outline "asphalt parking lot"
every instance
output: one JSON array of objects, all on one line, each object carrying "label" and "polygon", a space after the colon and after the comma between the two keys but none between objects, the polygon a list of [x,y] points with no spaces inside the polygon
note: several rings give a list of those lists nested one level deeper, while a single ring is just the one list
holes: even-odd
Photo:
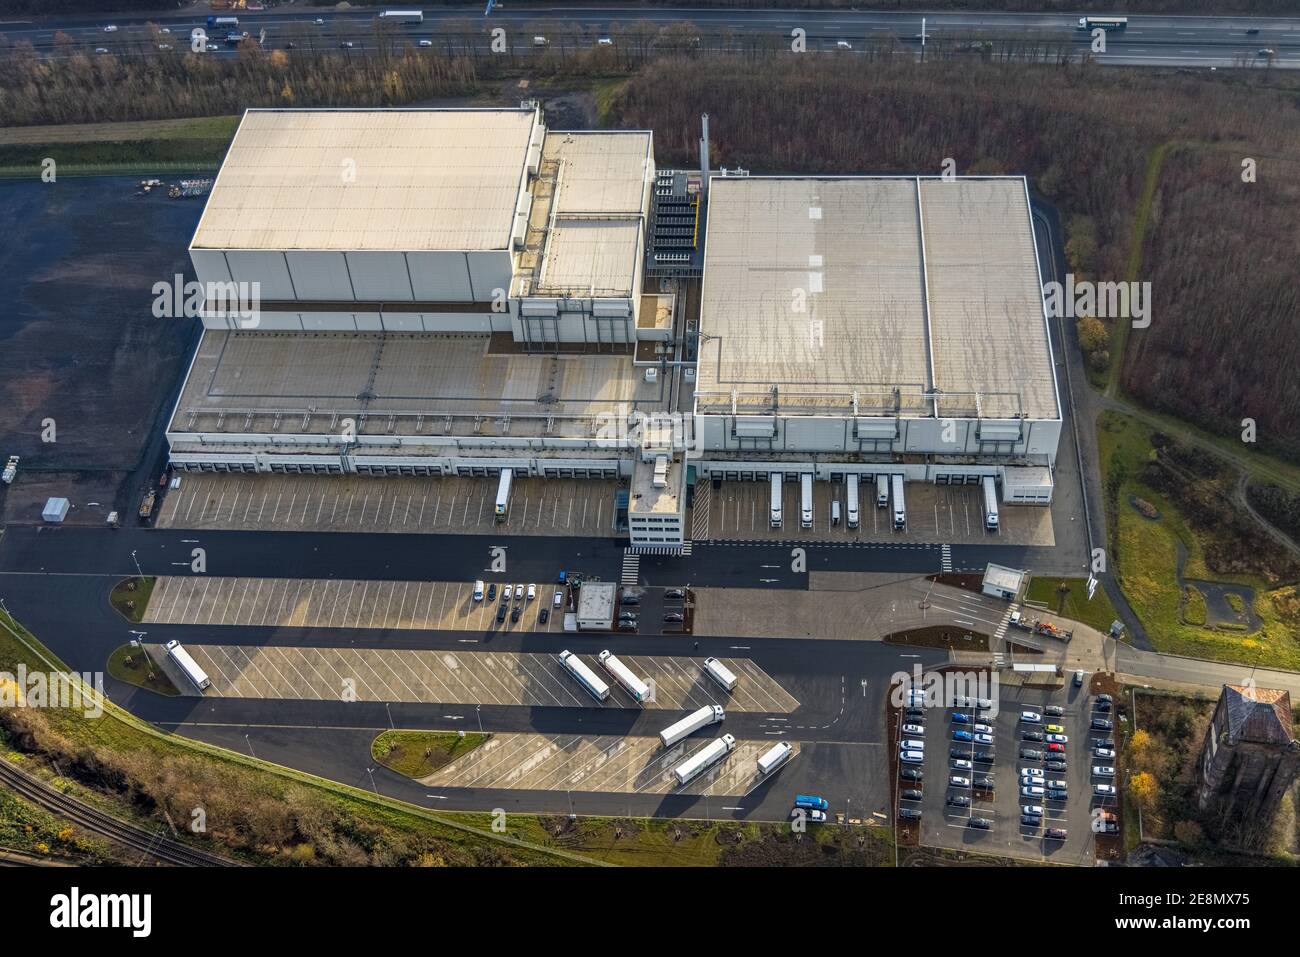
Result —
[{"label": "asphalt parking lot", "polygon": [[[671,773],[678,764],[725,732],[725,726],[716,725],[666,750],[657,737],[589,736],[538,734],[494,734],[485,744],[420,781],[428,787],[554,790],[640,794],[667,794],[744,796],[761,783],[756,767],[757,758],[772,747],[774,742],[737,740],[734,752],[682,788]],[[792,742],[794,753],[785,766],[798,758],[799,745]]]},{"label": "asphalt parking lot", "polygon": [[[185,648],[212,680],[205,697],[309,700],[479,704],[551,707],[693,710],[720,702],[718,687],[703,674],[702,659],[677,656],[619,656],[620,660],[651,687],[650,699],[639,704],[612,678],[609,698],[602,703],[587,693],[559,663],[559,643],[554,654],[525,653],[199,644],[185,643]],[[734,691],[724,697],[729,711],[790,714],[799,702],[751,659],[721,659],[739,680]],[[605,672],[590,655],[585,662],[600,675]],[[161,662],[166,656],[153,646],[150,656]],[[177,687],[190,688],[182,678]]]},{"label": "asphalt parking lot", "polygon": [[[1060,863],[1092,865],[1094,856],[1093,811],[1115,810],[1119,798],[1094,795],[1093,785],[1117,780],[1092,775],[1094,765],[1113,766],[1115,759],[1094,757],[1092,739],[1112,737],[1111,732],[1090,730],[1096,699],[1069,681],[1060,689],[1002,685],[996,711],[986,712],[971,706],[926,709],[922,796],[919,801],[902,798],[902,791],[919,785],[900,777],[900,806],[922,809],[921,836],[922,844]],[[1047,741],[1024,740],[1025,733],[1047,735],[1047,724],[1059,725],[1068,739],[1064,745],[1065,771],[1048,769]],[[1021,775],[1027,771],[1045,781],[1065,781],[1068,799],[1054,800],[1045,796],[1021,796]],[[954,732],[977,733],[976,724],[991,728],[992,744],[954,740]],[[1022,805],[1042,807],[1041,823],[1022,823]],[[1047,828],[1066,828],[1066,840],[1047,838]],[[1021,720],[1021,711],[1033,711],[1042,717],[1036,724]],[[972,817],[992,822],[987,830],[971,827]],[[1059,706],[1065,713],[1058,717],[1044,713],[1046,706]],[[955,712],[970,716],[965,724],[953,718]],[[1021,757],[1026,748],[1043,756]],[[978,787],[982,777],[992,786]],[[954,778],[965,778],[969,783],[954,783]],[[914,734],[902,733],[901,738],[916,738]]]},{"label": "asphalt parking lot", "polygon": [[[788,482],[783,485],[784,527],[777,529],[770,528],[770,485],[759,481],[729,481],[714,489],[711,482],[701,482],[697,488],[691,517],[693,538],[698,541],[806,541],[843,543],[908,541],[921,543],[990,544],[1016,546],[1051,546],[1056,544],[1051,509],[1039,506],[999,506],[1000,529],[992,534],[984,529],[982,495],[980,485],[941,485],[918,482],[906,483],[907,529],[895,533],[889,510],[874,506],[874,486],[862,485],[859,529],[850,529],[847,524],[846,486],[842,483],[822,481],[813,482],[814,528],[800,528],[799,483]],[[841,522],[832,524],[832,501],[840,502]]]},{"label": "asphalt parking lot", "polygon": [[181,487],[167,492],[157,520],[157,527],[299,531],[422,532],[559,536],[613,536],[614,480],[520,478],[516,480],[506,522],[496,522],[494,511],[497,482],[496,478],[444,477],[181,473]]}]

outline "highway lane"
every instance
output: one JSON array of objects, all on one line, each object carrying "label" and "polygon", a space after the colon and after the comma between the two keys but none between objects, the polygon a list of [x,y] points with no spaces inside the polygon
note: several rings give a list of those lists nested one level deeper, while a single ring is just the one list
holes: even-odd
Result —
[{"label": "highway lane", "polygon": [[[515,7],[483,17],[478,10],[425,8],[425,22],[418,25],[387,24],[392,36],[437,42],[457,24],[472,24],[486,50],[489,29],[505,28],[517,53],[533,53],[531,38],[537,31],[575,25],[586,31],[582,43],[592,45],[597,35],[609,34],[618,42],[635,42],[619,36],[641,20],[659,26],[682,22],[694,23],[705,38],[715,42],[725,34],[751,38],[767,34],[787,41],[795,28],[806,31],[812,49],[833,49],[837,40],[862,43],[868,39],[894,37],[920,53],[921,16],[882,11],[728,10],[724,9]],[[1108,51],[1098,56],[1099,62],[1138,66],[1255,66],[1300,67],[1300,19],[1205,16],[1131,16],[1129,29],[1108,34]],[[374,12],[280,11],[240,15],[241,28],[255,35],[265,28],[269,47],[282,47],[290,40],[333,48],[346,39],[357,44],[349,53],[360,55],[375,48]],[[1024,37],[1045,43],[1065,43],[1082,53],[1087,36],[1077,29],[1077,15],[1061,14],[934,13],[925,15],[925,35],[934,40],[981,37],[1002,38]],[[106,19],[64,18],[49,21],[12,23],[1,27],[11,40],[28,40],[39,50],[52,51],[56,31],[62,31],[84,47],[139,48],[139,54],[157,53],[143,17],[115,17],[116,33],[103,33]],[[154,21],[172,31],[172,39],[161,38],[179,49],[200,19],[191,15],[166,15]],[[1258,56],[1261,49],[1274,49],[1275,57]]]}]

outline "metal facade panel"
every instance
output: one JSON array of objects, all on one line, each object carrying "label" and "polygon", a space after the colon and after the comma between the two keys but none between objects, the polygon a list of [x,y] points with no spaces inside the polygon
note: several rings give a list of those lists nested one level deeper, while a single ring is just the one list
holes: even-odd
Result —
[{"label": "metal facade panel", "polygon": [[413,301],[414,297],[411,276],[408,270],[406,255],[398,252],[375,252],[356,251],[345,254],[352,286],[359,300],[368,301],[395,302]]},{"label": "metal facade panel", "polygon": [[318,302],[342,302],[356,299],[349,277],[344,255],[338,252],[308,252],[290,251],[285,254],[297,299],[301,301]]}]

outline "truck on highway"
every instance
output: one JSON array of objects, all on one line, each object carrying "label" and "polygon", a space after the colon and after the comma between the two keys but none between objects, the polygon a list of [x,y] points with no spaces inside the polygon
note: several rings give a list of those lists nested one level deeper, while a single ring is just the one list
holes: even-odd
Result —
[{"label": "truck on highway", "polygon": [[650,689],[647,683],[640,678],[628,668],[615,656],[608,650],[604,650],[599,654],[598,659],[602,665],[627,692],[638,702],[646,702],[650,696]]},{"label": "truck on highway", "polygon": [[500,473],[499,481],[495,505],[495,521],[499,523],[507,520],[509,504],[512,492],[513,480],[513,468],[503,468]]},{"label": "truck on highway", "polygon": [[704,663],[704,672],[725,690],[730,692],[735,689],[737,682],[736,676],[715,657],[708,657]]},{"label": "truck on highway", "polygon": [[854,529],[859,528],[860,516],[859,497],[860,483],[860,475],[850,473],[847,477],[847,528]]},{"label": "truck on highway", "polygon": [[593,697],[602,702],[608,699],[610,692],[609,686],[572,652],[564,649],[560,654],[559,658],[561,663],[569,673],[575,677]]},{"label": "truck on highway", "polygon": [[9,456],[3,471],[0,475],[0,480],[5,484],[11,484],[16,476],[20,457],[16,455]]},{"label": "truck on highway", "polygon": [[801,528],[808,529],[813,528],[813,475],[809,473],[801,473],[800,478],[801,511],[800,515]]},{"label": "truck on highway", "polygon": [[793,747],[787,742],[782,741],[776,744],[757,759],[757,769],[760,776],[765,776],[770,774],[789,760],[793,753]]},{"label": "truck on highway", "polygon": [[664,748],[668,748],[699,730],[709,725],[721,722],[726,715],[722,706],[712,705],[702,707],[671,725],[658,734]]},{"label": "truck on highway", "polygon": [[1126,30],[1128,23],[1127,17],[1097,17],[1085,16],[1079,18],[1077,29],[1089,31],[1099,28],[1109,32],[1113,30]]},{"label": "truck on highway", "polygon": [[770,476],[770,528],[779,529],[783,527],[782,500],[782,490],[783,474],[774,472]]},{"label": "truck on highway", "polygon": [[675,768],[674,773],[680,787],[684,786],[704,771],[723,759],[735,749],[736,743],[732,735],[726,734],[707,745]]},{"label": "truck on highway", "polygon": [[201,692],[211,686],[210,678],[187,651],[183,648],[178,640],[170,640],[165,646],[168,657],[182,672],[189,681]]},{"label": "truck on highway", "polygon": [[219,16],[211,15],[206,18],[206,24],[208,29],[223,29],[232,30],[238,28],[239,24],[239,18],[232,16]]},{"label": "truck on highway", "polygon": [[895,530],[904,530],[906,526],[906,512],[904,494],[904,481],[902,475],[894,474],[891,478],[893,502],[893,526]]},{"label": "truck on highway", "polygon": [[996,479],[992,476],[984,476],[982,480],[985,520],[985,526],[987,531],[997,531],[999,527],[999,518],[996,485]]},{"label": "truck on highway", "polygon": [[385,21],[406,24],[422,24],[424,19],[422,10],[414,9],[392,9],[385,10],[378,15],[378,19]]}]

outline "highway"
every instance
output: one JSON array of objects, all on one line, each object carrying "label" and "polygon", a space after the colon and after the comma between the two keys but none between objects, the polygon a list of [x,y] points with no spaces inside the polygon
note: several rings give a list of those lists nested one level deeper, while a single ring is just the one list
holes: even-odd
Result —
[{"label": "highway", "polygon": [[[860,55],[867,41],[895,40],[922,56],[922,15],[874,11],[743,10],[674,8],[528,6],[511,4],[486,16],[478,8],[426,8],[423,24],[385,24],[389,34],[415,43],[425,39],[432,50],[463,49],[463,42],[448,40],[448,34],[468,30],[479,35],[475,50],[488,53],[491,29],[503,28],[513,54],[534,54],[533,36],[548,36],[551,49],[594,46],[600,36],[610,37],[616,46],[637,44],[632,25],[644,21],[659,27],[680,23],[696,24],[706,48],[744,49],[764,39],[789,44],[793,29],[805,30],[808,50]],[[1107,50],[1095,56],[1102,64],[1145,67],[1300,68],[1300,19],[1154,15],[1128,17],[1128,29],[1107,34]],[[187,50],[191,29],[206,25],[197,15],[176,14],[153,19],[171,35],[153,36],[145,18],[130,16],[108,18],[64,17],[0,22],[0,29],[11,42],[28,41],[44,55],[56,58],[71,54],[56,49],[55,36],[59,31],[71,38],[78,53],[100,48],[125,55],[158,55]],[[347,41],[347,55],[363,55],[378,48],[374,10],[349,12],[295,8],[240,15],[240,28],[255,37],[265,29],[267,48],[338,49]],[[976,39],[1021,40],[1051,51],[1064,47],[1074,55],[1086,53],[1088,37],[1073,14],[946,13],[924,14],[925,46]],[[222,46],[208,55],[231,56],[236,50]]]}]

